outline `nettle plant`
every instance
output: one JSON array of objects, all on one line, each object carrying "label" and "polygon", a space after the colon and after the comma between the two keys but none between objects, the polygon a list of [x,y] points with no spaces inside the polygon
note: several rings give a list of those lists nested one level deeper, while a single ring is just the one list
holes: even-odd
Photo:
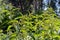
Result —
[{"label": "nettle plant", "polygon": [[15,8],[15,7],[11,5],[13,4],[8,4],[10,5],[3,3],[0,7],[0,40],[60,40],[60,20],[53,10],[52,8],[49,8],[45,11],[40,12],[40,11],[35,14],[31,13],[23,15],[20,11],[20,9],[19,8]]},{"label": "nettle plant", "polygon": [[[1,33],[3,32],[3,33],[5,33],[5,34],[0,34],[3,35],[5,38],[2,38],[2,39],[6,39],[6,40],[16,40],[17,39],[17,40],[52,40],[55,39],[55,40],[57,39],[60,40],[60,30],[59,30],[60,29],[60,20],[57,15],[54,13],[54,11],[50,8],[48,10],[44,11],[40,15],[39,13],[36,13],[37,14],[29,13],[29,14],[24,15],[18,9],[12,9],[12,11],[9,11],[7,10],[8,12],[6,14],[3,13],[5,15],[4,18],[1,20],[2,21],[0,27],[2,27],[2,30],[1,30],[2,32]],[[5,17],[7,17],[6,19]],[[5,30],[4,28],[6,28]],[[5,20],[3,21],[3,20]],[[17,10],[18,10],[18,11]],[[6,12],[6,11],[5,11]],[[2,30],[3,30],[3,31]],[[4,35],[5,35],[5,36]]]}]

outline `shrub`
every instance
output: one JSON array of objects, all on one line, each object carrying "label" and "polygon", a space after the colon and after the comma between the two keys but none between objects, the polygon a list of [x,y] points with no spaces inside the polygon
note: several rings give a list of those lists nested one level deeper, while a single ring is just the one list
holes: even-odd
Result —
[{"label": "shrub", "polygon": [[[48,10],[40,12],[40,11],[35,14],[31,13],[23,15],[20,11],[20,9],[18,8],[13,7],[10,3],[9,6],[7,3],[7,6],[4,2],[0,7],[0,40],[60,40],[60,20],[56,14],[54,12],[52,8],[49,8]],[[6,7],[7,7],[7,8],[6,9]],[[41,14],[40,15],[40,13],[41,13]]]}]

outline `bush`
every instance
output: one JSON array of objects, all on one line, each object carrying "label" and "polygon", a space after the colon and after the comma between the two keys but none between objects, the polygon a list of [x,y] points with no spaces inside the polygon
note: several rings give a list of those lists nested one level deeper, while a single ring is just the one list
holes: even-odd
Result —
[{"label": "bush", "polygon": [[[22,14],[18,8],[11,7],[10,9],[9,7],[9,10],[4,8],[4,9],[1,10],[0,15],[1,15],[0,18],[0,40],[58,40],[56,39],[60,40],[60,29],[59,31],[60,27],[60,19],[58,19],[58,17],[50,7],[48,10],[41,12],[41,15],[40,13],[39,15],[40,12],[39,12],[35,14],[31,13],[24,15]],[[4,38],[3,39],[3,37],[4,37]]]},{"label": "bush", "polygon": [[54,12],[52,8],[48,8],[48,10],[40,12],[40,11],[35,14],[31,13],[23,15],[20,11],[20,9],[18,8],[13,7],[11,4],[7,4],[3,3],[0,7],[0,40],[60,40],[60,20],[56,14]]}]

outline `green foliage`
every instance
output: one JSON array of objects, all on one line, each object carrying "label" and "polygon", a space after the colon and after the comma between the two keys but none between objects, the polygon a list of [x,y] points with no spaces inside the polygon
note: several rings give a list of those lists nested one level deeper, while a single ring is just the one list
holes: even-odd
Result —
[{"label": "green foliage", "polygon": [[40,11],[35,14],[31,13],[23,15],[20,11],[20,9],[18,8],[13,7],[11,3],[9,4],[7,4],[3,3],[0,7],[0,40],[60,40],[60,19],[58,17],[54,12],[52,8],[48,8],[48,10],[40,12]]}]

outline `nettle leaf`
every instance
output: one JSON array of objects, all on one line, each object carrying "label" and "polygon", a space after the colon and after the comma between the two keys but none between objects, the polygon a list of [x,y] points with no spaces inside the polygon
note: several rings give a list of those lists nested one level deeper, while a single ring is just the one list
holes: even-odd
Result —
[{"label": "nettle leaf", "polygon": [[17,34],[15,33],[14,32],[11,36],[11,38],[16,37]]},{"label": "nettle leaf", "polygon": [[13,25],[9,25],[7,29],[8,32],[11,28],[12,26]]},{"label": "nettle leaf", "polygon": [[16,20],[11,20],[11,22],[10,20],[8,24],[13,23],[18,23],[18,21]]}]

